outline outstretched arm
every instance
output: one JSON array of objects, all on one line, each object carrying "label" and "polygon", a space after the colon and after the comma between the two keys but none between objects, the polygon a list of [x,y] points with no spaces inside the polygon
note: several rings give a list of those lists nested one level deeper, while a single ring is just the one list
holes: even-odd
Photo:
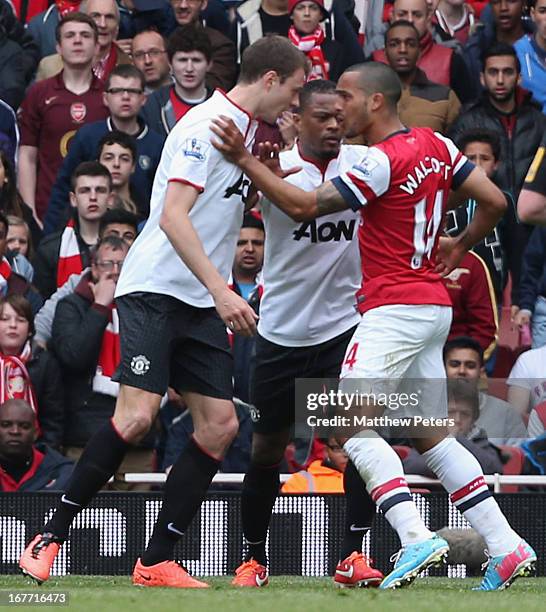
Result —
[{"label": "outstretched arm", "polygon": [[232,331],[248,336],[253,335],[256,330],[256,315],[248,303],[230,289],[206,254],[200,239],[192,223],[189,214],[198,197],[198,193],[194,187],[175,181],[170,181],[167,189],[164,206],[160,220],[160,226],[181,259],[198,279],[208,290],[214,300],[216,309],[223,321]]},{"label": "outstretched arm", "polygon": [[[213,140],[212,144],[229,160],[239,166],[265,196],[290,217],[297,221],[303,221],[349,208],[347,204],[337,189],[328,181],[315,191],[307,192],[283,180],[246,150],[242,135],[230,119],[222,117],[213,121],[211,129],[221,140],[217,141]],[[271,157],[278,156],[278,148],[272,148],[267,150],[265,154]]]}]

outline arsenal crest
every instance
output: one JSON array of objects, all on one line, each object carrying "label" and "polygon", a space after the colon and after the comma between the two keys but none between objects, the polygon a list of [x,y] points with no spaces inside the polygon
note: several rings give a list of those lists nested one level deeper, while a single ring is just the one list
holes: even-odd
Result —
[{"label": "arsenal crest", "polygon": [[75,102],[70,107],[70,114],[72,119],[76,122],[80,123],[85,119],[87,111],[85,104],[79,102]]}]

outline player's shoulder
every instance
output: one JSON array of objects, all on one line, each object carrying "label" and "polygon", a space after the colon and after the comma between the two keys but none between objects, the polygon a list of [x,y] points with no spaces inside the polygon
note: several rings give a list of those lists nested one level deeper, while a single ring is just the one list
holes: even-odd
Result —
[{"label": "player's shoulder", "polygon": [[338,157],[339,162],[341,167],[347,164],[353,165],[358,163],[363,160],[369,151],[369,147],[364,145],[343,144],[340,149]]}]

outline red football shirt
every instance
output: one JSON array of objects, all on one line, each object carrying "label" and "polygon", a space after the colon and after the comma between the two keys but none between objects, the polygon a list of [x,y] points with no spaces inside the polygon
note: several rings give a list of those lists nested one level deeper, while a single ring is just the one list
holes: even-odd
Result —
[{"label": "red football shirt", "polygon": [[452,305],[440,276],[435,271],[435,255],[449,190],[461,184],[474,167],[450,140],[428,128],[413,128],[396,133],[369,149],[363,160],[348,172],[332,181],[343,196],[350,207],[361,212],[362,218],[359,234],[362,265],[363,285],[358,295],[359,311],[363,312],[386,304],[425,304]]},{"label": "red football shirt", "polygon": [[57,173],[68,150],[70,140],[79,128],[88,123],[105,119],[109,116],[108,110],[104,105],[102,99],[103,83],[94,76],[89,90],[83,94],[77,95],[66,89],[61,73],[53,77],[40,81],[30,87],[18,112],[21,135],[20,144],[38,147],[38,168],[36,194],[36,209],[40,219],[45,216],[51,190]]}]

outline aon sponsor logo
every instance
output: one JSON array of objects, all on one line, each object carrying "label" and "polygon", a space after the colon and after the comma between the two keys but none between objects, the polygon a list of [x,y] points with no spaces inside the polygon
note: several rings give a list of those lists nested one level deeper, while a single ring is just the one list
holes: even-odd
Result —
[{"label": "aon sponsor logo", "polygon": [[298,241],[307,237],[313,243],[334,241],[338,242],[343,239],[349,241],[353,238],[357,220],[353,219],[349,221],[341,220],[337,222],[327,222],[319,223],[315,220],[303,223],[300,227],[293,232],[294,240]]}]

